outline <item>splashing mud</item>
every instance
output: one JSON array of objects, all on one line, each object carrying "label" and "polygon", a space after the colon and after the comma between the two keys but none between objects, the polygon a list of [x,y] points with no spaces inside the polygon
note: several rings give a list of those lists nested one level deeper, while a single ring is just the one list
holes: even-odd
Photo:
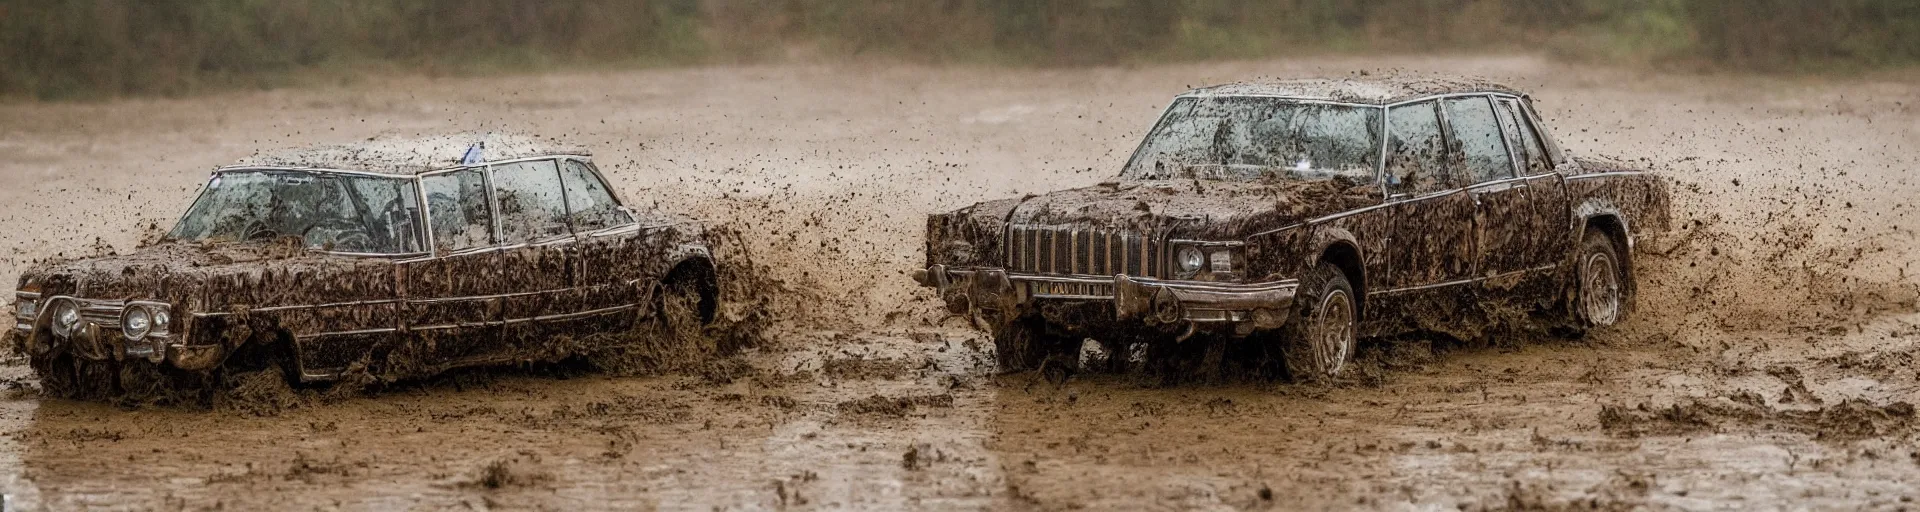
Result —
[{"label": "splashing mud", "polygon": [[[395,79],[354,86],[99,105],[0,105],[0,173],[18,186],[0,188],[0,287],[32,260],[135,247],[143,226],[170,223],[211,168],[264,148],[357,140],[383,133],[505,128],[562,136],[588,146],[627,198],[701,219],[747,254],[726,294],[758,300],[722,306],[741,327],[741,356],[692,369],[622,378],[565,368],[463,373],[255,416],[246,412],[120,407],[0,393],[0,491],[37,508],[564,508],[669,506],[975,509],[1164,508],[1897,508],[1920,498],[1910,403],[1918,403],[1915,209],[1920,90],[1907,75],[1834,81],[1651,75],[1633,70],[1575,67],[1525,57],[1320,59],[1082,70],[819,67],[750,67],[437,80]],[[1628,323],[1573,341],[1532,333],[1492,333],[1486,348],[1417,337],[1363,344],[1368,379],[1325,387],[1254,383],[1160,387],[1097,371],[1053,381],[1031,374],[994,375],[991,344],[906,276],[924,257],[925,216],[988,199],[1098,186],[1111,178],[1173,92],[1260,76],[1335,76],[1384,66],[1495,76],[1529,91],[1563,145],[1582,155],[1610,155],[1671,178],[1674,230],[1639,245],[1639,306]],[[35,386],[21,358],[0,367],[1,381]]]}]

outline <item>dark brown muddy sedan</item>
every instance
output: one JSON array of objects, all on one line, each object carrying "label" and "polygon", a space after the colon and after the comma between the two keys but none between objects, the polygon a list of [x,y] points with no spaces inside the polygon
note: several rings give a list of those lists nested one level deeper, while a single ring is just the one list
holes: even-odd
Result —
[{"label": "dark brown muddy sedan", "polygon": [[586,152],[535,138],[493,136],[379,139],[351,146],[312,148],[264,156],[218,170],[164,240],[128,254],[49,263],[25,272],[19,283],[13,341],[26,354],[49,395],[82,397],[145,396],[162,389],[195,389],[236,373],[271,371],[305,382],[367,377],[384,380],[428,375],[455,367],[555,360],[621,348],[628,332],[646,326],[664,327],[665,338],[697,344],[716,307],[715,263],[700,224],[674,216],[630,209],[607,184]]},{"label": "dark brown muddy sedan", "polygon": [[928,219],[927,266],[914,279],[937,290],[950,309],[992,329],[1003,370],[1032,369],[1051,359],[1076,361],[1082,339],[1093,338],[1122,360],[1136,348],[1202,344],[1202,362],[1218,361],[1228,353],[1223,340],[1247,340],[1299,380],[1337,376],[1348,366],[1359,338],[1425,331],[1472,337],[1495,319],[1531,317],[1576,330],[1618,323],[1629,310],[1634,286],[1632,254],[1638,236],[1667,228],[1666,183],[1640,170],[1569,156],[1544,129],[1527,96],[1503,85],[1468,79],[1365,78],[1244,83],[1197,89],[1177,97],[1113,181],[1084,188],[978,204]]}]

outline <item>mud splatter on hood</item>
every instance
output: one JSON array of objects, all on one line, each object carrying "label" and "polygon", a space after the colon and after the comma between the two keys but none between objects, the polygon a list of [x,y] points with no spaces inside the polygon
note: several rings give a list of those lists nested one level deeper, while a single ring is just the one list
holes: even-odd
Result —
[{"label": "mud splatter on hood", "polygon": [[1166,180],[1160,181],[1119,181],[1022,198],[983,202],[953,212],[933,215],[928,218],[927,245],[928,264],[985,265],[1005,259],[1005,230],[1010,226],[1039,227],[1068,227],[1129,232],[1151,236],[1219,240],[1240,240],[1258,232],[1282,228],[1312,218],[1380,203],[1379,188],[1372,186],[1348,186],[1332,181],[1267,181]]},{"label": "mud splatter on hood", "polygon": [[[375,283],[338,282],[323,284],[328,280],[368,266],[392,267],[392,260],[322,254],[294,247],[259,244],[201,244],[181,242],[165,242],[128,253],[48,263],[22,273],[23,284],[34,283],[47,295],[68,295],[97,300],[158,300],[172,303],[224,307],[234,304],[269,305],[281,294],[313,292],[312,286],[380,286]],[[388,273],[362,271],[358,274],[392,275]]]},{"label": "mud splatter on hood", "polygon": [[1277,228],[1319,216],[1379,203],[1377,187],[1347,187],[1335,181],[1267,181],[1245,182],[1202,180],[1172,180],[1168,181],[1124,181],[1060,191],[1028,199],[1015,207],[1008,218],[1015,225],[1075,225],[1106,229],[1121,229],[1143,233],[1170,233],[1182,236],[1241,238],[1253,232]]}]

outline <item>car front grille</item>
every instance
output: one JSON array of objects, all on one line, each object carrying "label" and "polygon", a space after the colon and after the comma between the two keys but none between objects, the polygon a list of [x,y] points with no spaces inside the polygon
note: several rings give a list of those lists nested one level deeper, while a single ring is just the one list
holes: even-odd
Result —
[{"label": "car front grille", "polygon": [[[93,323],[105,328],[118,329],[121,324],[121,313],[127,303],[123,301],[84,299],[67,297],[56,299],[49,298],[37,305],[38,313],[45,314],[54,310],[54,306],[63,301],[72,301],[78,306],[81,319],[83,323]],[[31,321],[33,318],[22,318],[21,321]]]},{"label": "car front grille", "polygon": [[82,318],[86,321],[95,323],[103,327],[118,328],[120,324],[120,319],[125,303],[121,301],[93,300],[86,300],[81,300],[82,307],[80,311]]},{"label": "car front grille", "polygon": [[100,325],[104,328],[119,328],[119,312],[128,305],[119,301],[81,301],[81,318]]},{"label": "car front grille", "polygon": [[1109,275],[1124,274],[1131,276],[1162,277],[1170,255],[1168,245],[1147,235],[1089,228],[1048,226],[1044,227],[1009,226],[1007,236],[1007,269],[1014,271],[1050,274]]}]

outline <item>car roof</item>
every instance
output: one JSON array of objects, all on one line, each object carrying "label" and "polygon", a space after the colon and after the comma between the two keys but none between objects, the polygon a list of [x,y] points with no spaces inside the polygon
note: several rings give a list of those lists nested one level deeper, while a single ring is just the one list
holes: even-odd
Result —
[{"label": "car roof", "polygon": [[366,172],[383,174],[410,175],[444,169],[460,167],[468,150],[477,144],[483,144],[482,155],[485,161],[501,161],[540,156],[570,156],[589,157],[590,153],[583,147],[552,138],[545,138],[510,132],[467,133],[412,136],[387,134],[352,143],[319,145],[260,152],[220,169],[280,168],[319,169]]},{"label": "car roof", "polygon": [[1520,96],[1524,94],[1504,84],[1482,78],[1458,76],[1396,74],[1380,76],[1362,75],[1341,78],[1261,79],[1231,83],[1194,89],[1181,96],[1269,96],[1376,105],[1386,105],[1441,95],[1476,93],[1500,93]]}]

